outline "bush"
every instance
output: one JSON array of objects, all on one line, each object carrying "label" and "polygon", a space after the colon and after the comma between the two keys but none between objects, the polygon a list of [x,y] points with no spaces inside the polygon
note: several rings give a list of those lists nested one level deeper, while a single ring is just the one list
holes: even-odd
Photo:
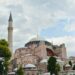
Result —
[{"label": "bush", "polygon": [[22,67],[23,66],[20,66],[17,71],[16,74],[19,75],[24,75],[24,71]]}]

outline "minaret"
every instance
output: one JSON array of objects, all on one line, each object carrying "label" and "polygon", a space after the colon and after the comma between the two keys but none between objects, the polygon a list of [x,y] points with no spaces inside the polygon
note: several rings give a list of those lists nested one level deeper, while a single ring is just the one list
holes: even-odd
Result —
[{"label": "minaret", "polygon": [[13,54],[13,22],[11,12],[9,17],[8,24],[8,40],[9,48]]}]

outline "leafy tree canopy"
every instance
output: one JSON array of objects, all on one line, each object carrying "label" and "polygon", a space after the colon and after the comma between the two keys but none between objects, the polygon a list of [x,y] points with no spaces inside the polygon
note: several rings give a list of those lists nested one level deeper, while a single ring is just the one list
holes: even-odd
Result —
[{"label": "leafy tree canopy", "polygon": [[1,39],[0,41],[0,45],[7,46],[8,48],[8,43],[5,39]]},{"label": "leafy tree canopy", "polygon": [[56,67],[56,73],[54,74],[58,75],[58,74],[60,70],[60,66],[57,62]]},{"label": "leafy tree canopy", "polygon": [[55,57],[50,57],[48,61],[47,70],[48,68],[48,70],[51,74],[52,75],[54,72],[55,74],[56,68],[56,62],[57,62]]},{"label": "leafy tree canopy", "polygon": [[16,71],[17,75],[24,75],[24,71],[22,67],[23,66],[20,66],[17,71],[17,73]]},{"label": "leafy tree canopy", "polygon": [[[7,71],[8,71],[8,65],[9,63],[8,63],[11,57],[11,52],[10,49],[8,48],[8,42],[5,39],[0,39],[0,57],[4,58],[4,61],[3,62],[2,61],[0,61],[0,75],[2,75],[3,72],[4,71],[5,74],[7,75]],[[2,64],[3,63],[3,64]],[[4,69],[5,68],[5,69]]]},{"label": "leafy tree canopy", "polygon": [[47,68],[50,73],[50,75],[54,74],[57,75],[58,75],[58,74],[60,70],[60,66],[58,62],[57,64],[56,58],[52,56],[51,56],[48,61],[48,63]]},{"label": "leafy tree canopy", "polygon": [[73,67],[73,70],[75,70],[75,64]]},{"label": "leafy tree canopy", "polygon": [[0,57],[4,57],[4,58],[7,62],[9,60],[11,56],[11,52],[8,47],[8,44],[6,40],[2,39],[1,41],[0,39]]},{"label": "leafy tree canopy", "polygon": [[73,62],[69,61],[69,64],[72,68],[72,63]]}]

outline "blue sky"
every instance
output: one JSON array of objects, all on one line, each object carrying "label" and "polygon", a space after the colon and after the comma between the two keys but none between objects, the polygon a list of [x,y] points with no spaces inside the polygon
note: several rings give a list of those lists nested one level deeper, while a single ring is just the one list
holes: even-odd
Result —
[{"label": "blue sky", "polygon": [[15,0],[0,0],[0,38],[6,38],[7,40],[7,34],[8,20],[10,12],[11,10],[13,19],[14,35],[14,50],[20,47],[23,47],[25,43],[31,39],[31,38],[36,37],[37,33],[38,33],[40,37],[42,37],[51,42],[53,42],[53,43],[58,45],[62,43],[65,43],[67,52],[68,57],[69,56],[75,56],[74,54],[75,52],[75,0],[17,0],[19,1]]},{"label": "blue sky", "polygon": [[45,29],[42,29],[41,33],[39,33],[43,36],[46,35],[44,36],[51,37],[58,37],[63,36],[61,37],[66,36],[74,36],[75,34],[75,32],[73,31],[71,31],[69,32],[64,29],[66,25],[68,25],[69,24],[67,19],[63,19],[65,20],[60,20],[57,24],[56,22],[56,26],[52,27],[49,27]]}]

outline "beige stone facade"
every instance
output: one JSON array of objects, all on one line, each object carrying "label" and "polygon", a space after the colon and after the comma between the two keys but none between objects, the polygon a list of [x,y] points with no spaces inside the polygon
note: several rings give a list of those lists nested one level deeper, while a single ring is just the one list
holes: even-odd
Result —
[{"label": "beige stone facade", "polygon": [[16,63],[16,66],[14,67],[17,67],[21,64],[24,68],[26,64],[33,64],[38,68],[36,69],[40,69],[45,72],[47,71],[47,67],[46,63],[39,63],[44,59],[48,59],[49,56],[56,56],[63,60],[65,60],[67,57],[66,52],[66,48],[64,44],[59,45],[61,46],[54,45],[51,43],[47,41],[45,41],[38,39],[40,40],[36,39],[38,40],[32,40],[26,43],[25,46],[26,47],[20,48],[19,48],[15,50],[14,59]]}]

